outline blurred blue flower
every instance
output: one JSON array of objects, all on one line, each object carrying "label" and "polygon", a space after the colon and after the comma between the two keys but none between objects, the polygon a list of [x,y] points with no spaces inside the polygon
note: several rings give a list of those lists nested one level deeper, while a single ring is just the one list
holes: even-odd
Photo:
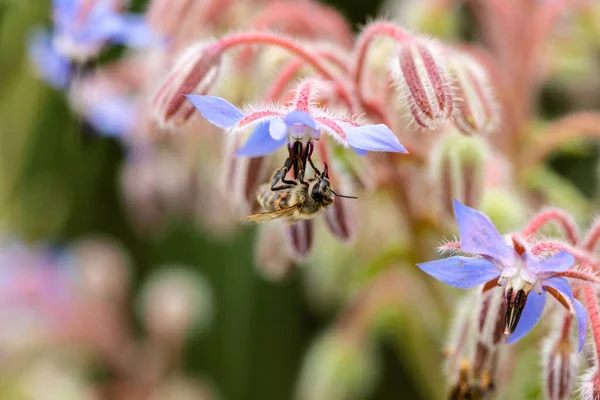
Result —
[{"label": "blurred blue flower", "polygon": [[99,133],[105,136],[119,138],[123,138],[129,134],[132,130],[137,118],[137,109],[136,105],[132,99],[126,96],[119,96],[115,95],[94,103],[84,111],[84,115],[88,123]]},{"label": "blurred blue flower", "polygon": [[407,152],[392,131],[385,125],[381,124],[375,125],[371,124],[361,125],[351,119],[333,116],[324,110],[311,106],[307,111],[273,106],[271,105],[250,110],[247,114],[220,97],[201,95],[185,95],[208,122],[220,128],[229,128],[237,132],[253,126],[257,126],[244,145],[238,152],[237,156],[257,157],[272,153],[285,144],[300,141],[305,144],[315,139],[319,139],[322,131],[327,133],[344,146],[349,146],[361,153],[366,151]]},{"label": "blurred blue flower", "polygon": [[53,0],[53,15],[54,27],[53,31],[45,30],[39,30],[33,33],[29,41],[29,54],[42,78],[56,88],[65,88],[68,84],[73,71],[73,62],[84,63],[96,57],[104,45],[108,43],[116,43],[135,48],[151,46],[158,43],[158,38],[151,30],[141,15],[123,14],[114,11],[111,0]]},{"label": "blurred blue flower", "polygon": [[578,323],[579,352],[584,345],[586,336],[587,313],[583,305],[574,298],[568,280],[557,275],[569,269],[575,262],[574,257],[566,251],[562,251],[547,259],[540,259],[520,246],[510,246],[499,233],[489,218],[484,214],[466,206],[455,200],[454,207],[459,229],[461,250],[476,256],[472,257],[455,256],[435,261],[418,264],[420,269],[439,280],[457,288],[467,289],[486,283],[504,286],[506,302],[505,333],[511,335],[507,342],[512,343],[517,341],[527,334],[539,321],[543,312],[547,293],[552,294],[570,312],[576,315]]}]

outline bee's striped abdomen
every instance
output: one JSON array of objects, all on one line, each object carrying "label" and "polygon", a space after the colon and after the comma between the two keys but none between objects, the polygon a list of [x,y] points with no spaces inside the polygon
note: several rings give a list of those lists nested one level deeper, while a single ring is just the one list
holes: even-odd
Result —
[{"label": "bee's striped abdomen", "polygon": [[289,207],[290,191],[285,190],[277,191],[272,191],[269,189],[260,192],[257,199],[259,203],[265,210],[269,211],[273,211],[278,210]]}]

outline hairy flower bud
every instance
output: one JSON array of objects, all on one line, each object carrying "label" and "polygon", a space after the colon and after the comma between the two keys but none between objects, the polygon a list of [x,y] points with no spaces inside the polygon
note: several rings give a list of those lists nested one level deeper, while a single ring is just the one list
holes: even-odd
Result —
[{"label": "hairy flower bud", "polygon": [[423,39],[417,39],[401,45],[396,56],[392,60],[390,67],[392,76],[400,96],[401,105],[407,110],[411,124],[415,124],[420,128],[431,129],[435,128],[450,118],[453,108],[453,98],[450,77],[445,67],[445,60],[440,56],[443,50],[441,46],[435,42]]},{"label": "hairy flower bud", "polygon": [[232,206],[243,215],[247,215],[254,212],[260,212],[258,206],[256,197],[258,188],[268,180],[269,174],[269,156],[255,157],[237,157],[236,153],[242,146],[245,140],[244,135],[229,135],[226,139],[226,143],[221,171],[220,184],[221,191],[226,198],[230,200]]},{"label": "hairy flower bud", "polygon": [[491,290],[481,294],[477,325],[478,341],[486,345],[487,347],[492,348],[496,346],[506,339],[504,332],[504,299],[502,293],[498,291]]},{"label": "hairy flower bud", "polygon": [[304,260],[308,255],[312,248],[313,238],[313,225],[311,220],[304,220],[291,225],[287,225],[283,226],[287,247],[292,257],[297,260]]},{"label": "hairy flower bud", "polygon": [[343,336],[342,332],[334,331],[320,338],[310,347],[304,360],[300,376],[296,399],[301,400],[324,400],[362,398],[370,392],[376,380],[378,372],[372,348],[366,344]]},{"label": "hairy flower bud", "polygon": [[454,124],[462,133],[470,135],[479,134],[485,134],[493,130],[499,121],[498,116],[498,106],[492,89],[490,85],[490,80],[486,70],[473,58],[465,54],[457,53],[453,53],[449,58],[449,69],[455,79],[455,92],[454,90],[455,101],[453,115],[453,120]]},{"label": "hairy flower bud", "polygon": [[211,323],[213,311],[213,296],[210,287],[203,277],[188,267],[176,266],[165,266],[151,276],[142,289],[139,306],[146,329],[153,336],[169,342],[182,340],[191,331],[203,330]]},{"label": "hairy flower bud", "polygon": [[592,366],[589,370],[585,372],[581,378],[581,387],[580,391],[582,400],[596,400],[600,399],[600,373],[597,366]]},{"label": "hairy flower bud", "polygon": [[544,368],[543,374],[546,392],[548,400],[566,400],[570,399],[577,366],[577,354],[567,334],[567,337],[552,338],[544,343],[542,350],[542,355],[543,359],[542,364]]},{"label": "hairy flower bud", "polygon": [[152,108],[155,119],[164,127],[179,127],[186,123],[193,114],[195,109],[192,103],[185,98],[185,94],[196,94],[205,95],[211,90],[219,78],[221,66],[220,54],[206,43],[201,42],[184,51],[170,72],[153,99]]},{"label": "hairy flower bud", "polygon": [[432,172],[434,181],[438,190],[443,212],[450,217],[454,214],[453,209],[453,203],[455,199],[471,207],[478,208],[483,192],[485,165],[487,157],[487,148],[485,142],[479,138],[467,137],[456,132],[451,132],[438,141],[436,149],[432,152]]},{"label": "hairy flower bud", "polygon": [[[333,204],[327,208],[323,215],[328,229],[337,239],[347,242],[352,241],[355,236],[357,215],[356,214],[356,200],[336,197]],[[349,195],[353,192],[351,184],[343,179],[339,179],[340,182],[339,189],[336,188],[336,193],[344,195]]]},{"label": "hairy flower bud", "polygon": [[99,237],[82,239],[74,245],[74,252],[78,268],[81,274],[80,282],[82,295],[87,299],[118,302],[124,301],[128,291],[130,278],[129,274],[131,266],[128,254],[121,246],[111,240]]}]

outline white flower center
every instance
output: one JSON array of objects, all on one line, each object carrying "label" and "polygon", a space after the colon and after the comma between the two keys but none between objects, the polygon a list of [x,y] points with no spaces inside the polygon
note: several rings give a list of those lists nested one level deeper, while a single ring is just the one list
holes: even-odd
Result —
[{"label": "white flower center", "polygon": [[289,127],[288,131],[288,135],[291,142],[298,141],[302,142],[304,145],[313,139],[319,139],[320,136],[318,131],[314,129],[307,125],[301,124],[294,124]]},{"label": "white flower center", "polygon": [[512,288],[514,293],[522,289],[525,293],[529,293],[533,288],[537,293],[541,294],[541,282],[537,275],[527,269],[526,265],[522,260],[518,260],[514,266],[506,267],[503,270],[498,282],[498,286],[504,286],[507,291]]}]

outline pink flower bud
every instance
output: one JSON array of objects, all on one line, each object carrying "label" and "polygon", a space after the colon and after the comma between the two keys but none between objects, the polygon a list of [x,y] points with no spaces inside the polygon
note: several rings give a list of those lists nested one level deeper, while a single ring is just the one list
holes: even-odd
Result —
[{"label": "pink flower bud", "polygon": [[186,123],[193,114],[195,109],[192,103],[185,98],[184,94],[196,94],[205,95],[211,90],[219,78],[220,66],[220,54],[206,43],[202,42],[185,50],[170,72],[153,99],[152,108],[155,118],[162,127],[179,127]]},{"label": "pink flower bud", "polygon": [[480,134],[485,134],[495,129],[499,121],[498,116],[498,106],[492,89],[487,71],[473,58],[465,54],[455,53],[449,59],[449,66],[450,72],[455,76],[455,89],[454,93],[455,99],[453,116],[454,120],[454,125],[462,132],[469,135]]},{"label": "pink flower bud", "polygon": [[548,400],[565,400],[570,399],[574,380],[578,362],[577,354],[569,338],[568,332],[570,325],[570,316],[569,321],[565,320],[566,326],[562,330],[560,326],[556,327],[559,331],[563,331],[567,334],[557,338],[553,337],[545,342],[542,348],[542,356],[543,374],[546,392]]},{"label": "pink flower bud", "polygon": [[210,287],[203,277],[190,268],[176,265],[169,265],[162,268],[156,272],[146,281],[141,293],[139,307],[144,324],[149,334],[155,338],[169,342],[180,342],[192,331],[203,331],[212,323],[213,309],[213,295]]},{"label": "pink flower bud", "polygon": [[443,48],[435,42],[423,39],[418,39],[406,43],[400,46],[397,56],[393,60],[390,67],[392,74],[392,78],[397,86],[402,106],[409,111],[408,115],[411,122],[421,128],[431,129],[435,128],[450,118],[453,107],[453,100],[451,83],[449,74],[445,69],[444,61],[441,57]]},{"label": "pink flower bud", "polygon": [[226,144],[222,166],[220,182],[221,190],[225,197],[229,199],[233,208],[240,212],[240,215],[246,215],[259,211],[256,198],[258,188],[263,184],[269,180],[269,174],[273,171],[269,171],[269,156],[255,157],[237,157],[236,153],[243,144],[246,139],[241,135],[229,135],[226,139]]},{"label": "pink flower bud", "polygon": [[313,228],[312,221],[308,220],[304,220],[292,225],[284,225],[283,227],[285,234],[285,240],[291,256],[297,260],[304,260],[308,255],[312,247],[313,237]]},{"label": "pink flower bud", "polygon": [[473,137],[467,137],[456,132],[450,132],[438,141],[432,153],[431,171],[439,196],[442,212],[449,217],[454,216],[453,205],[454,199],[473,207],[478,207],[483,194],[485,169],[488,153],[486,144],[481,138]]},{"label": "pink flower bud", "polygon": [[[354,239],[356,232],[356,222],[357,218],[356,211],[356,200],[336,197],[333,204],[327,208],[324,214],[327,229],[337,238],[342,241],[347,242],[351,241]],[[336,189],[336,193],[344,195],[353,195],[352,185],[344,183],[342,179],[339,180],[343,182]]]},{"label": "pink flower bud", "polygon": [[117,302],[124,301],[128,293],[131,267],[129,256],[119,245],[111,240],[99,237],[82,239],[73,246],[81,276],[80,283],[82,295],[87,299]]}]

